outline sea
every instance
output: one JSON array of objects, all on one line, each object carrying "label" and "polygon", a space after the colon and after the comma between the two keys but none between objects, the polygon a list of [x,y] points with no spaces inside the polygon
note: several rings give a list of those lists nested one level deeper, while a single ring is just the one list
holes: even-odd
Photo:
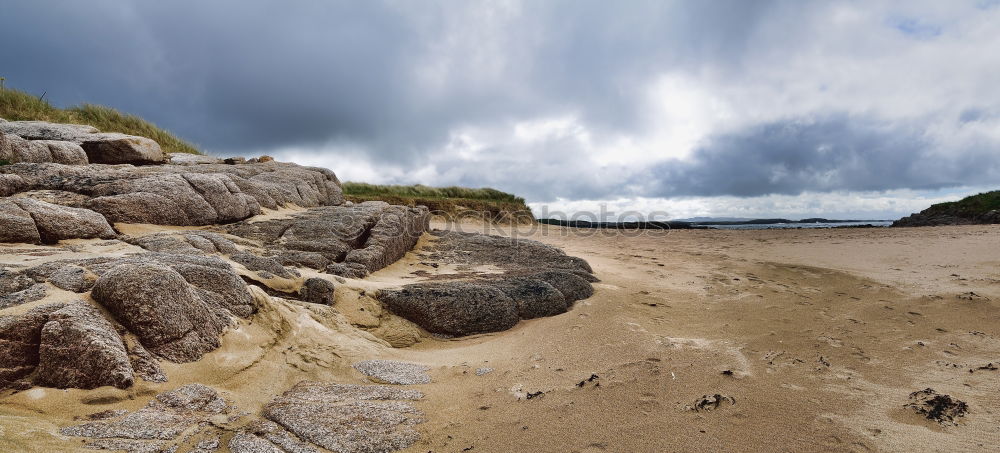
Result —
[{"label": "sea", "polygon": [[848,227],[868,225],[875,227],[887,227],[891,225],[892,221],[865,221],[861,222],[848,222],[826,223],[784,223],[762,224],[740,224],[718,225],[708,225],[709,228],[716,229],[745,230],[772,229],[808,229],[821,228]]}]

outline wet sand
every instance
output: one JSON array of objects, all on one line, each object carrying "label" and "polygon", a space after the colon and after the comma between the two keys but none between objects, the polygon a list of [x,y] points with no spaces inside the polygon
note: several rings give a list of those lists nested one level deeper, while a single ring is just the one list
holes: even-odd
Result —
[{"label": "wet sand", "polygon": [[[225,335],[222,347],[197,363],[165,366],[170,383],[141,383],[126,391],[104,388],[93,391],[40,389],[0,394],[0,451],[77,451],[82,442],[58,435],[56,428],[73,424],[73,418],[109,408],[140,408],[151,395],[194,381],[217,387],[246,412],[257,412],[273,396],[304,379],[366,384],[370,381],[349,366],[356,361],[375,358],[401,360],[429,365],[432,383],[410,386],[427,394],[416,405],[426,413],[420,440],[406,452],[464,452],[875,451],[989,451],[1000,442],[1000,371],[976,369],[1000,359],[1000,226],[898,229],[607,232],[549,227],[520,233],[588,260],[601,280],[592,298],[578,302],[567,314],[523,322],[509,331],[458,339],[436,339],[387,314],[369,314],[371,301],[355,292],[412,281],[429,271],[413,253],[362,282],[342,283],[335,310],[292,301],[270,300],[269,308]],[[904,408],[910,393],[929,387],[969,403],[969,413],[954,426],[943,426]],[[385,334],[395,328],[421,340],[407,348],[392,348]],[[720,402],[693,411],[703,395]],[[465,230],[484,231],[482,225],[462,225]],[[381,323],[382,332],[363,328]]]}]

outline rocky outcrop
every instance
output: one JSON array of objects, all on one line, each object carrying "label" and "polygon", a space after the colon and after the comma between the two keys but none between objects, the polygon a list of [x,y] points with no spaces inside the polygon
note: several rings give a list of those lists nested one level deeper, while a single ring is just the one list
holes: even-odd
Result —
[{"label": "rocky outcrop", "polygon": [[335,285],[328,280],[321,278],[314,277],[306,280],[299,291],[300,298],[306,302],[328,305],[333,306],[336,300],[335,295]]},{"label": "rocky outcrop", "polygon": [[36,383],[40,385],[61,388],[69,387],[87,389],[108,385],[126,389],[134,383],[133,369],[123,341],[112,325],[92,306],[85,302],[76,302],[51,313],[41,331]]},{"label": "rocky outcrop", "polygon": [[381,291],[379,298],[391,311],[419,325],[430,332],[456,336],[462,336],[511,329],[520,319],[516,303],[498,289],[491,285],[474,282],[456,281],[454,282],[439,282],[408,285],[399,290]]},{"label": "rocky outcrop", "polygon": [[400,258],[413,247],[423,232],[428,229],[429,213],[424,207],[412,208],[389,205],[383,202],[366,202],[350,206],[335,206],[311,209],[288,218],[255,222],[242,222],[230,226],[228,230],[230,234],[258,241],[272,252],[282,264],[307,266],[333,274],[348,277],[359,278],[384,267]]},{"label": "rocky outcrop", "polygon": [[168,153],[167,155],[168,163],[178,165],[188,165],[211,164],[220,164],[225,162],[221,159],[210,156],[185,153]]},{"label": "rocky outcrop", "polygon": [[[50,151],[48,159],[44,159],[40,148],[22,144],[22,148],[36,148],[40,153],[30,155],[32,160],[15,160],[11,162],[49,162],[73,164],[99,163],[106,164],[128,164],[143,165],[164,163],[165,157],[158,143],[148,138],[117,133],[102,133],[90,126],[52,123],[37,121],[13,121],[0,123],[0,133],[13,135],[29,142],[45,142],[45,146],[66,147],[74,145],[73,151],[76,156],[80,157],[76,150],[81,150],[85,155],[82,161],[78,160],[70,162],[60,156],[57,160],[56,153]],[[67,145],[57,145],[63,142]]]},{"label": "rocky outcrop", "polygon": [[[424,261],[437,268],[442,264],[458,264],[464,271],[458,274],[438,273],[429,281],[405,285],[400,288],[380,290],[378,297],[388,309],[433,333],[454,336],[460,336],[506,330],[516,325],[519,320],[555,315],[566,312],[575,301],[590,297],[593,293],[591,282],[596,281],[588,264],[582,259],[566,255],[560,250],[536,241],[448,231],[435,231],[430,234],[437,239],[425,250]],[[502,272],[477,272],[484,266],[501,269]]]},{"label": "rocky outcrop", "polygon": [[192,292],[180,274],[166,266],[151,264],[119,265],[103,275],[95,284],[92,295],[96,301],[103,305],[127,328],[136,334],[142,343],[152,351],[175,361],[192,361],[218,346],[218,337],[225,325],[216,318],[203,301]]},{"label": "rocky outcrop", "polygon": [[10,315],[0,316],[0,388],[10,387],[15,381],[30,375],[39,364],[39,351],[43,326],[48,322],[50,314],[64,307],[66,304],[51,304],[35,308],[23,314],[14,316]]},{"label": "rocky outcrop", "polygon": [[7,135],[0,132],[0,159],[9,163],[28,162],[41,163],[50,162],[71,165],[85,165],[89,163],[86,153],[79,144],[72,142],[49,140],[26,140],[16,135]]},{"label": "rocky outcrop", "polygon": [[110,239],[118,236],[104,217],[97,213],[87,209],[69,207],[57,205],[29,198],[18,198],[0,199],[0,218],[5,226],[11,226],[0,231],[0,242],[53,243],[66,239],[83,239],[91,238]]},{"label": "rocky outcrop", "polygon": [[57,123],[53,123],[41,121],[7,121],[0,124],[0,132],[7,134],[13,134],[29,140],[45,140],[68,141],[75,141],[80,137],[101,133],[97,128],[86,125]]},{"label": "rocky outcrop", "polygon": [[[586,262],[539,242],[473,234],[428,231],[430,215],[426,208],[395,206],[382,202],[344,203],[339,179],[329,170],[276,162],[267,156],[247,161],[172,154],[169,164],[162,164],[162,153],[146,139],[99,133],[90,127],[32,122],[3,123],[0,154],[23,148],[17,163],[0,166],[0,242],[52,245],[29,247],[40,259],[34,264],[0,268],[0,311],[21,304],[38,304],[0,314],[0,388],[40,385],[63,388],[130,387],[137,377],[154,383],[168,380],[159,360],[192,363],[220,346],[225,329],[265,308],[261,325],[270,325],[279,310],[264,303],[265,293],[292,300],[280,310],[310,310],[317,322],[326,315],[386,340],[391,344],[411,344],[427,332],[456,336],[508,330],[521,320],[559,314],[593,293],[594,276]],[[238,425],[237,432],[199,440],[198,452],[227,447],[234,451],[276,448],[311,452],[311,443],[327,449],[387,451],[411,445],[420,413],[403,401],[418,398],[418,394],[381,387],[302,383],[268,405],[261,420]],[[172,426],[187,431],[191,417],[179,419],[165,393],[147,408],[115,422],[102,422],[85,428],[98,437],[89,446],[143,451],[153,446],[125,431],[134,430],[164,441],[159,448],[177,440]],[[429,379],[423,366],[398,362],[364,361],[355,368],[377,381],[397,384],[422,383]],[[423,238],[427,241],[416,254],[422,274],[413,274],[414,284],[385,288],[387,282],[354,282],[399,260]],[[145,227],[119,225],[120,235],[114,223],[207,226],[144,234]],[[183,390],[181,398],[200,393],[213,402],[213,390],[199,387]],[[293,206],[308,208],[251,219],[265,210]],[[46,297],[65,302],[67,292],[79,294],[77,302],[44,305]],[[166,431],[136,426],[163,417]],[[48,257],[57,253],[77,254],[72,260]],[[93,256],[94,249],[110,250],[113,256]],[[128,162],[141,165],[106,165],[99,162]],[[68,239],[101,239],[60,243]]]},{"label": "rocky outcrop", "polygon": [[[13,382],[34,373],[33,383],[53,387],[92,388],[107,385],[125,388],[133,384],[135,375],[154,383],[166,380],[156,356],[179,363],[193,361],[219,346],[222,333],[235,317],[250,317],[256,308],[245,283],[224,260],[210,256],[147,253],[123,258],[101,258],[53,261],[22,270],[0,269],[0,289],[8,294],[0,300],[1,308],[40,299],[45,296],[48,285],[79,293],[91,292],[90,296],[107,310],[107,315],[88,302],[43,305],[19,315],[0,316],[0,388],[11,386]],[[123,339],[119,331],[128,333]]]},{"label": "rocky outcrop", "polygon": [[205,225],[236,222],[261,213],[261,207],[273,209],[292,204],[305,207],[343,204],[343,198],[338,179],[328,170],[283,163],[272,162],[265,164],[228,165],[224,164],[135,166],[108,166],[98,165],[76,166],[53,164],[19,164],[0,166],[0,197],[31,191],[59,191],[82,195],[80,199],[74,200],[64,197],[72,206],[90,209],[105,216],[110,222],[143,223],[166,225]]}]

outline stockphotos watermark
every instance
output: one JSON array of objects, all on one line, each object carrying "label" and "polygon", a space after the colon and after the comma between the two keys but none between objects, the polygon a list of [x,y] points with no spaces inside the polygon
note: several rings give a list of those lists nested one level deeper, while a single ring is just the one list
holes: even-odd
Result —
[{"label": "stockphotos watermark", "polygon": [[629,211],[617,212],[608,210],[606,205],[602,204],[597,212],[591,211],[575,211],[571,213],[559,210],[550,210],[548,206],[542,206],[536,218],[528,212],[500,213],[489,211],[468,210],[457,213],[434,211],[430,212],[434,219],[445,222],[444,229],[461,232],[471,232],[512,237],[557,234],[561,236],[585,237],[610,234],[622,236],[637,236],[645,234],[663,234],[670,231],[670,214],[665,211],[655,211],[649,212]]}]

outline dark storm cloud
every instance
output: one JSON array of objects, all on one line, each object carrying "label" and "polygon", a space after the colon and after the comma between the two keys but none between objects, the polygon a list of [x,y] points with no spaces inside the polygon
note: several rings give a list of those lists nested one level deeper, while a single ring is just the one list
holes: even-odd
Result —
[{"label": "dark storm cloud", "polygon": [[[0,7],[0,74],[14,87],[38,94],[61,106],[94,101],[146,117],[215,154],[297,153],[297,158],[343,171],[342,159],[361,161],[385,182],[493,186],[537,200],[627,197],[793,194],[815,191],[933,188],[992,181],[998,175],[995,130],[998,95],[991,73],[999,69],[994,34],[975,18],[992,13],[985,1],[942,6],[938,2],[873,3],[720,0],[699,2],[564,0],[516,2],[436,1],[234,1],[5,0]],[[661,106],[684,104],[722,103],[729,114],[708,118],[700,146],[678,153],[658,131],[674,130],[659,117]],[[529,142],[509,137],[517,123],[570,117],[586,134],[545,137]],[[615,160],[617,138],[648,147],[632,162]],[[661,100],[653,89],[663,76],[688,83]],[[478,147],[451,147],[465,129]],[[686,100],[683,91],[690,88],[703,94]]]},{"label": "dark storm cloud", "polygon": [[[458,124],[569,110],[579,111],[596,128],[628,129],[635,120],[636,89],[647,74],[678,64],[693,64],[703,58],[735,61],[744,36],[755,21],[749,19],[765,10],[762,2],[705,2],[678,9],[663,2],[628,2],[610,9],[601,1],[529,2],[525,11],[499,23],[500,30],[454,32],[500,13],[466,2],[377,2],[305,1],[298,2],[186,1],[155,2],[14,0],[5,2],[0,20],[0,60],[9,83],[62,104],[97,101],[148,117],[209,149],[217,152],[264,151],[281,146],[309,146],[335,141],[360,145],[376,157],[397,160],[423,148],[446,142],[450,128]],[[427,65],[446,64],[442,93],[430,95],[418,78]],[[490,74],[478,74],[479,58],[504,63]],[[486,42],[462,44],[470,35]]]},{"label": "dark storm cloud", "polygon": [[987,142],[960,147],[938,143],[926,135],[924,125],[932,121],[891,122],[871,117],[841,114],[817,118],[802,118],[759,125],[737,132],[709,138],[689,160],[662,163],[641,178],[649,179],[648,194],[654,196],[713,196],[738,194],[744,196],[775,194],[795,195],[806,191],[823,192],[840,190],[863,191],[881,191],[906,188],[924,190],[992,183],[1000,179],[1000,154]]}]

